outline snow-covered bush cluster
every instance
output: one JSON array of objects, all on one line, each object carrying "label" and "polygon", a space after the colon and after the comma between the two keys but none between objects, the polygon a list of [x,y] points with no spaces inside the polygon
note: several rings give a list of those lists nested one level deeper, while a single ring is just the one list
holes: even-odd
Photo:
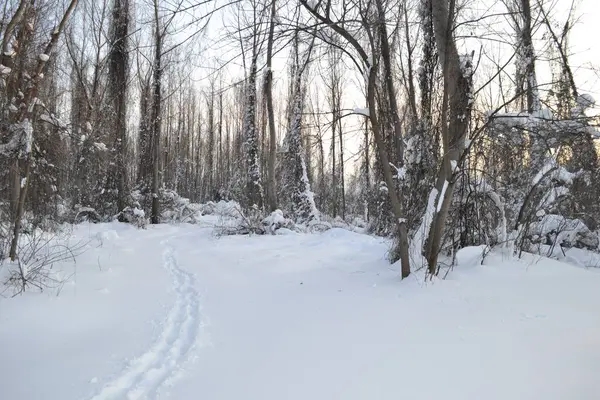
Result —
[{"label": "snow-covered bush cluster", "polygon": [[591,250],[598,250],[600,239],[597,233],[590,230],[581,220],[575,219],[569,219],[561,215],[547,214],[530,225],[529,232],[533,244],[542,244],[569,248],[573,247]]},{"label": "snow-covered bush cluster", "polygon": [[[265,216],[257,210],[252,210],[247,214],[234,202],[225,203],[223,201],[221,207],[226,206],[230,218],[222,219],[217,226],[217,234],[222,235],[247,234],[278,234],[291,231],[299,233],[313,233],[326,231],[333,228],[340,228],[356,232],[364,233],[369,225],[360,217],[354,217],[349,223],[340,217],[333,218],[321,215],[320,218],[301,223],[295,221],[293,213],[288,214],[278,209]],[[209,206],[210,203],[204,206]]]},{"label": "snow-covered bush cluster", "polygon": [[[221,200],[217,202],[195,203],[189,199],[181,196],[173,190],[161,190],[159,195],[160,211],[160,222],[165,223],[189,223],[194,224],[202,222],[202,216],[211,215],[227,218],[235,218],[239,216],[240,205],[235,201],[229,201]],[[133,206],[129,207],[120,214],[124,217],[124,221],[139,225],[139,221],[148,219],[148,215],[143,210],[142,204],[149,204],[149,199],[138,191],[132,193]]]}]

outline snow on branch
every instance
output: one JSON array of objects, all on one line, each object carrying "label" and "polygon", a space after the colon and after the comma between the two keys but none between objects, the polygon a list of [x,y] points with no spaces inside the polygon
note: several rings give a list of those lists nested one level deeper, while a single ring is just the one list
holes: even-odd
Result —
[{"label": "snow on branch", "polygon": [[355,108],[353,111],[354,114],[362,115],[368,117],[370,117],[370,110],[367,108]]}]

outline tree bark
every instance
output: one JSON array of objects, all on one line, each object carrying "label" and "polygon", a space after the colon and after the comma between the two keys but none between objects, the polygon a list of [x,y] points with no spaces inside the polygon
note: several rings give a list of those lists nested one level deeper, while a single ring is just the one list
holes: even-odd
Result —
[{"label": "tree bark", "polygon": [[452,162],[458,163],[464,149],[470,114],[471,77],[461,63],[455,41],[452,37],[452,27],[454,19],[454,0],[450,0],[450,11],[445,0],[432,0],[432,13],[435,36],[440,55],[440,61],[443,69],[444,81],[444,103],[442,113],[442,121],[443,163],[440,169],[436,185],[438,193],[436,212],[428,236],[426,252],[429,274],[437,274],[437,261],[441,245],[443,233],[453,194],[455,183],[453,176]]},{"label": "tree bark", "polygon": [[161,155],[160,148],[161,143],[160,139],[162,118],[161,111],[161,103],[162,97],[161,87],[162,71],[161,67],[162,47],[162,35],[160,31],[160,23],[158,9],[158,0],[154,0],[155,36],[155,52],[153,70],[153,93],[152,116],[153,163],[152,187],[151,224],[159,224],[159,205],[160,155]]},{"label": "tree bark", "polygon": [[[394,128],[395,139],[398,143],[398,168],[404,167],[404,147],[402,137],[402,131],[392,73],[391,57],[386,24],[385,11],[383,5],[382,0],[376,0],[379,17],[379,29],[381,48],[381,54],[384,65],[384,76]],[[397,204],[394,208],[399,207],[395,212],[397,220],[397,225],[398,245],[396,250],[401,262],[402,274],[402,278],[406,277],[410,274],[408,234],[406,219],[401,217],[403,214],[402,210],[403,194],[402,192],[398,195]],[[393,181],[387,185],[389,191],[394,192],[396,191]],[[386,159],[385,163],[388,170],[390,169],[389,163]]]},{"label": "tree bark", "polygon": [[276,0],[271,0],[270,19],[269,31],[267,45],[266,67],[267,69],[265,77],[265,86],[264,90],[266,98],[266,104],[268,117],[269,137],[269,149],[267,175],[268,179],[267,186],[267,201],[271,211],[277,210],[277,199],[275,186],[276,178],[276,151],[277,143],[273,100],[272,85],[273,76],[272,67],[272,58],[274,39],[274,34],[276,7]]},{"label": "tree bark", "polygon": [[113,11],[113,41],[109,58],[109,78],[113,111],[115,124],[114,147],[117,168],[113,168],[113,180],[117,180],[117,213],[125,209],[126,203],[128,182],[127,163],[127,122],[126,118],[127,108],[126,96],[128,63],[128,53],[127,45],[129,30],[129,0],[114,0]]}]

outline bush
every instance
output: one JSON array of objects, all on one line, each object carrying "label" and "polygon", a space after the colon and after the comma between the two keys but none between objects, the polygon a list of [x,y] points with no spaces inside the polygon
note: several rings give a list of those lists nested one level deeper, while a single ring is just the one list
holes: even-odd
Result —
[{"label": "bush", "polygon": [[18,259],[13,262],[5,259],[1,275],[5,290],[13,296],[23,293],[30,289],[42,291],[46,289],[60,289],[64,281],[53,269],[54,264],[68,260],[75,261],[75,257],[83,252],[87,243],[82,242],[70,244],[68,240],[70,236],[67,232],[46,233],[38,229],[33,233],[20,236],[18,251]]},{"label": "bush", "polygon": [[596,233],[592,232],[580,219],[569,219],[560,215],[548,214],[542,217],[537,221],[531,224],[529,231],[530,239],[533,244],[557,245],[568,248],[572,247],[583,248],[590,250],[597,250],[599,245],[600,239]]}]

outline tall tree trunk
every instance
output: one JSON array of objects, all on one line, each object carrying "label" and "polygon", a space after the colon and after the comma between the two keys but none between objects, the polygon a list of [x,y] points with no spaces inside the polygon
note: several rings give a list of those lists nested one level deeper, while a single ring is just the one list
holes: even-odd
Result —
[{"label": "tall tree trunk", "polygon": [[[341,122],[341,118],[338,117],[337,121],[338,127],[339,147],[340,163],[339,161],[340,179],[340,186],[339,190],[341,199],[341,216],[344,220],[346,216],[346,209],[345,186],[345,181],[344,158],[344,147],[342,126]],[[340,101],[338,102],[338,111],[341,107]]]},{"label": "tall tree trunk", "polygon": [[[384,78],[386,86],[390,109],[393,121],[395,139],[398,144],[398,167],[403,169],[404,163],[404,147],[402,137],[402,131],[392,73],[391,57],[386,24],[385,11],[383,5],[382,0],[376,0],[379,17],[379,30],[381,46],[381,54],[384,65],[385,74]],[[410,271],[408,233],[406,219],[399,216],[403,215],[402,208],[403,194],[401,190],[398,200],[397,225],[397,232],[398,242],[396,252],[401,262],[401,273],[403,278],[408,276]],[[392,181],[392,185],[387,187],[389,191],[396,191],[395,186]],[[382,162],[389,163],[386,161],[382,160]]]},{"label": "tall tree trunk", "polygon": [[[335,218],[338,214],[338,182],[336,170],[337,159],[336,156],[336,130],[337,124],[336,122],[337,114],[335,110],[335,100],[332,100],[333,109],[332,112],[332,142],[331,146],[332,156],[332,205],[333,209],[332,216]],[[336,94],[335,89],[335,83],[332,82],[332,99],[335,99]]]},{"label": "tall tree trunk", "polygon": [[[223,148],[223,91],[221,85],[220,86],[218,102],[219,111],[218,134],[219,145],[218,156],[218,176],[217,183],[219,192],[224,185],[226,175],[226,171],[224,171]],[[220,198],[220,191],[219,196]]]},{"label": "tall tree trunk", "polygon": [[154,224],[159,224],[159,190],[160,172],[161,124],[162,120],[161,109],[162,94],[161,90],[162,68],[161,64],[162,50],[162,35],[160,31],[160,25],[158,0],[154,0],[155,36],[155,51],[153,69],[153,93],[152,116],[153,161],[151,223]]},{"label": "tall tree trunk", "polygon": [[370,191],[371,182],[370,181],[370,154],[369,135],[369,131],[368,120],[365,120],[364,146],[364,172],[365,186],[363,190],[365,194],[364,203],[364,218],[366,222],[369,222],[370,217],[369,208],[369,200],[367,196]]},{"label": "tall tree trunk", "polygon": [[212,201],[213,197],[211,192],[214,188],[214,177],[215,173],[214,168],[215,138],[214,109],[214,81],[211,85],[211,90],[207,106],[208,110],[208,149],[206,153],[207,157],[206,174],[205,184],[207,185],[207,195]]},{"label": "tall tree trunk", "polygon": [[255,206],[262,210],[263,207],[263,192],[261,180],[258,147],[258,140],[256,126],[256,114],[257,98],[256,93],[257,55],[253,54],[251,65],[245,90],[245,111],[243,127],[246,164],[246,207],[251,208]]},{"label": "tall tree trunk", "polygon": [[127,131],[126,108],[127,102],[126,92],[127,88],[128,54],[127,46],[129,31],[129,0],[114,0],[113,6],[112,35],[112,44],[109,56],[109,74],[110,94],[114,116],[114,137],[113,137],[116,166],[113,170],[111,179],[116,180],[117,198],[117,213],[125,209],[128,183],[127,158]]},{"label": "tall tree trunk", "polygon": [[471,85],[471,63],[466,61],[462,66],[455,41],[452,36],[452,27],[454,19],[455,0],[450,0],[450,10],[445,0],[432,0],[432,13],[435,35],[444,75],[444,103],[442,111],[442,137],[444,157],[436,185],[438,196],[435,215],[428,236],[426,254],[429,273],[433,275],[437,272],[437,261],[440,249],[445,225],[453,194],[455,184],[453,164],[457,165],[465,148],[465,142],[471,111],[470,107]]},{"label": "tall tree trunk", "polygon": [[274,39],[274,34],[276,7],[276,0],[271,0],[270,19],[269,31],[267,45],[266,67],[267,69],[265,77],[265,88],[266,104],[268,117],[269,137],[269,152],[268,156],[267,185],[267,201],[271,211],[277,210],[277,199],[275,186],[276,178],[276,149],[277,143],[273,100],[272,85],[273,76],[272,67],[272,59]]},{"label": "tall tree trunk", "polygon": [[527,100],[527,109],[529,113],[531,113],[540,109],[540,100],[537,85],[537,81],[535,69],[535,55],[532,38],[532,21],[530,0],[521,0],[522,21],[521,40],[521,51],[523,51],[523,61],[525,64],[525,81]]}]

